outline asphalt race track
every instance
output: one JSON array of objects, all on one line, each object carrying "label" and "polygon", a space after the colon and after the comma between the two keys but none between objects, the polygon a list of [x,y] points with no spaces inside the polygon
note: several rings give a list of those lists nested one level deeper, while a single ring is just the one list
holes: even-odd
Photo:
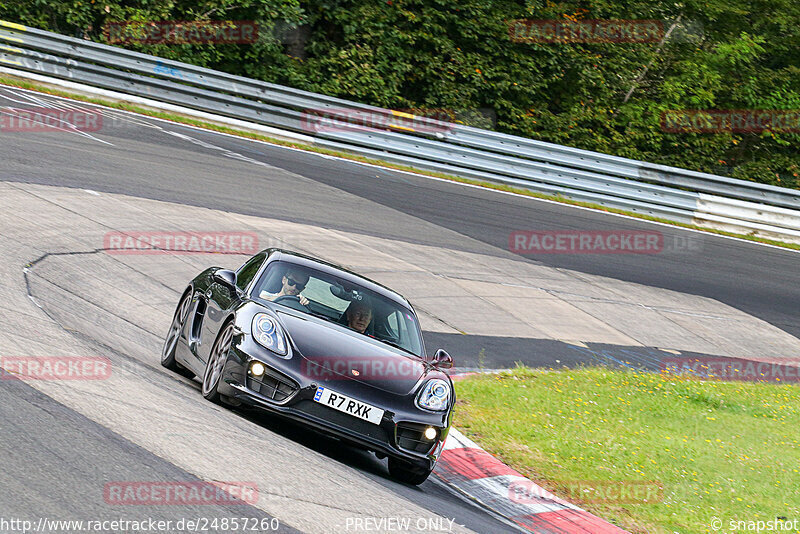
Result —
[{"label": "asphalt race track", "polygon": [[[493,247],[495,255],[507,254],[509,232],[520,230],[582,229],[653,229],[653,225],[639,221],[467,187],[416,176],[173,125],[169,129],[215,146],[219,156],[236,159],[247,158],[290,172],[289,177],[267,171],[242,175],[211,175],[208,168],[195,175],[176,157],[174,169],[148,161],[169,161],[175,149],[207,154],[209,149],[174,136],[157,135],[154,130],[108,119],[99,138],[115,142],[114,156],[104,153],[104,161],[85,162],[82,152],[73,151],[69,145],[31,142],[30,135],[16,140],[4,136],[2,180],[95,189],[258,216],[266,214],[272,217],[447,248],[462,247],[463,242],[417,233],[413,227],[397,227],[389,213],[396,211],[448,229]],[[541,263],[716,299],[760,318],[797,336],[800,332],[796,311],[800,296],[800,278],[794,253],[660,226],[667,237],[694,239],[700,251],[668,263],[654,255],[539,255],[531,260]],[[37,164],[48,160],[58,161],[57,171]],[[86,150],[101,150],[102,144],[86,140]],[[125,150],[125,143],[137,145],[136,149]]]},{"label": "asphalt race track", "polygon": [[[647,360],[662,348],[677,347],[686,354],[731,354],[735,345],[752,356],[761,349],[755,331],[771,337],[772,358],[791,350],[799,333],[800,275],[793,252],[412,175],[199,130],[149,118],[103,110],[104,126],[98,132],[0,132],[0,181],[4,222],[0,230],[0,271],[9,283],[2,289],[0,355],[103,354],[115,369],[111,379],[78,383],[0,381],[0,508],[5,516],[62,519],[232,517],[278,520],[282,532],[352,531],[352,517],[404,517],[448,524],[457,532],[513,532],[518,531],[431,478],[417,489],[390,480],[384,462],[274,418],[218,407],[201,399],[198,383],[168,373],[158,363],[160,344],[183,284],[206,265],[235,267],[244,256],[112,256],[102,251],[105,231],[133,229],[245,228],[341,262],[401,290],[421,310],[428,349],[448,347],[460,367],[505,368],[520,360],[531,365],[569,365],[614,358]],[[685,250],[663,255],[557,254],[522,257],[508,250],[509,234],[517,230],[659,230],[669,243],[692,243]],[[107,481],[147,481],[256,480],[262,497],[253,505],[125,507],[107,503],[102,492]],[[532,321],[530,312],[513,308],[516,298],[548,290],[566,299],[581,291],[564,317],[597,317],[585,336],[571,337],[562,323],[540,335],[523,327]],[[712,325],[683,346],[677,329],[671,338],[655,325],[638,339],[631,324],[644,309],[683,316],[682,328],[704,316]],[[514,312],[516,323],[466,312],[451,302],[454,287],[472,290],[474,300]],[[72,105],[26,91],[0,87],[0,108]],[[622,298],[645,300],[658,297],[664,303],[634,309]],[[491,300],[501,285],[509,295]]]}]

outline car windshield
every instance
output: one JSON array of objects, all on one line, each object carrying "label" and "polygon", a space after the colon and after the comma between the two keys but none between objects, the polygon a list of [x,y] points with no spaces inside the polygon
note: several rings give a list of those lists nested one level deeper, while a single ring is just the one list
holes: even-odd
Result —
[{"label": "car windshield", "polygon": [[422,346],[420,330],[414,313],[404,306],[358,284],[318,270],[283,261],[275,261],[270,264],[252,291],[252,298],[265,300],[325,319],[418,356],[422,356]]}]

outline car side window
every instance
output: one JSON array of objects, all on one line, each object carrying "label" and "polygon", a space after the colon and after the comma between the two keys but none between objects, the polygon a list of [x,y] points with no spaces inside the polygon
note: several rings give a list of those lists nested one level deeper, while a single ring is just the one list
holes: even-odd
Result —
[{"label": "car side window", "polygon": [[387,322],[388,330],[389,334],[396,338],[400,337],[399,336],[398,312],[396,311],[392,313],[387,317]]},{"label": "car side window", "polygon": [[265,254],[261,253],[251,259],[242,266],[237,273],[236,285],[243,291],[253,279],[261,266],[266,256]]}]

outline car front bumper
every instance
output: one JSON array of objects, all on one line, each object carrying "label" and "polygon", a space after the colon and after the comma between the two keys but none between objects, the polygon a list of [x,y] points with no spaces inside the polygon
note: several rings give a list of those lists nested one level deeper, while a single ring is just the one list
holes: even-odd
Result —
[{"label": "car front bumper", "polygon": [[[450,412],[429,412],[415,407],[415,395],[397,395],[351,380],[325,381],[302,374],[298,355],[291,359],[279,359],[255,343],[239,342],[231,350],[218,388],[220,393],[248,405],[281,415],[365,449],[396,458],[426,469],[432,469],[442,451],[450,424]],[[323,386],[383,409],[383,418],[377,425],[319,403],[314,400],[318,386]],[[247,372],[252,361],[259,361],[268,368],[263,380],[256,380]],[[438,431],[435,440],[426,440],[421,432],[430,425]]]}]

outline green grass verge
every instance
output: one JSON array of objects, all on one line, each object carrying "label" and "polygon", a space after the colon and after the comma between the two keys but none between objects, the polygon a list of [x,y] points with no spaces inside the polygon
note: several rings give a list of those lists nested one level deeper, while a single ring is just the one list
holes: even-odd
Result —
[{"label": "green grass verge", "polygon": [[607,207],[591,203],[572,200],[561,196],[544,194],[513,186],[464,178],[442,173],[420,170],[415,168],[369,158],[345,152],[331,150],[301,143],[283,140],[252,132],[244,131],[196,119],[188,116],[165,112],[121,102],[78,94],[31,82],[14,76],[0,75],[0,84],[38,91],[44,93],[123,110],[210,130],[262,141],[282,146],[287,146],[311,152],[335,156],[351,160],[414,173],[487,188],[598,210],[705,232],[753,241],[800,251],[800,244],[788,243],[747,234],[740,234],[683,223],[639,213]]},{"label": "green grass verge", "polygon": [[680,376],[593,367],[560,371],[520,368],[502,373],[470,377],[456,383],[458,402],[454,419],[457,427],[501,460],[555,493],[574,498],[576,481],[614,481],[633,484],[653,481],[661,483],[664,494],[653,503],[635,504],[575,502],[584,508],[633,532],[664,533],[690,533],[713,532],[710,521],[717,516],[727,528],[730,520],[774,520],[779,517],[800,519],[800,386],[741,382],[706,381]]}]

